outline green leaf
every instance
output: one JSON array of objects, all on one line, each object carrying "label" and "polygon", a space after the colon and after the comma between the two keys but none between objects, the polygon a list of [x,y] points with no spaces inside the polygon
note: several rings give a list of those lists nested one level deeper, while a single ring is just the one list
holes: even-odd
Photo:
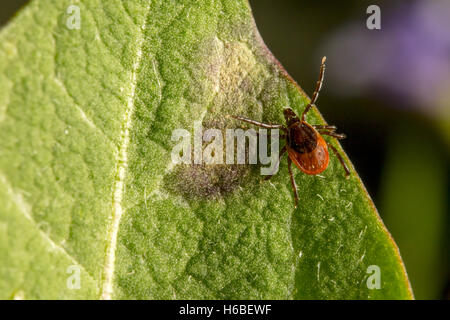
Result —
[{"label": "green leaf", "polygon": [[[0,260],[0,298],[94,298],[141,299],[210,298],[333,299],[412,298],[412,292],[397,248],[380,219],[373,204],[354,170],[350,179],[345,179],[339,163],[333,155],[329,167],[321,176],[309,176],[295,170],[301,204],[295,209],[285,160],[271,182],[263,182],[257,167],[248,165],[196,166],[174,166],[171,161],[172,131],[178,128],[192,129],[194,121],[201,120],[204,127],[234,127],[242,125],[225,116],[233,114],[271,122],[283,122],[282,109],[289,105],[298,113],[306,106],[308,98],[275,60],[259,38],[248,3],[244,0],[202,1],[70,1],[43,0],[30,2],[0,34]],[[379,266],[381,274],[381,289],[369,289],[366,283],[370,265]],[[72,3],[80,8],[80,29],[73,28],[75,10],[67,10]],[[310,123],[325,123],[316,109],[307,115]]]}]

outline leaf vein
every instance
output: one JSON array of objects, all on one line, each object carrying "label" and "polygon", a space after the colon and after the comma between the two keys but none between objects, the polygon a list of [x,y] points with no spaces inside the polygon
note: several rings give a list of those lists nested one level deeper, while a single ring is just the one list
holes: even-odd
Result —
[{"label": "leaf vein", "polygon": [[144,38],[150,6],[147,6],[147,13],[144,18],[137,41],[136,57],[130,75],[130,85],[124,117],[123,127],[121,131],[119,147],[117,159],[115,179],[113,187],[112,206],[112,215],[110,224],[107,248],[104,266],[101,293],[101,298],[105,300],[111,300],[113,292],[113,283],[115,267],[115,257],[116,253],[118,232],[121,219],[124,209],[122,205],[126,174],[128,163],[128,147],[130,139],[130,132],[135,105],[137,83],[138,79],[138,73],[141,63]]}]

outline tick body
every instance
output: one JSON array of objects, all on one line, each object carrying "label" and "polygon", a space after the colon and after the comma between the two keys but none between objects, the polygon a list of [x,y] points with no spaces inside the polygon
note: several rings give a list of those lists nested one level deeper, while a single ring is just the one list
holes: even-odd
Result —
[{"label": "tick body", "polygon": [[[321,136],[326,135],[339,139],[344,139],[346,135],[336,133],[336,127],[327,125],[312,125],[306,122],[305,116],[310,109],[314,106],[323,82],[326,58],[323,57],[319,77],[316,87],[310,102],[306,107],[300,118],[295,113],[291,108],[284,109],[284,116],[286,121],[286,125],[276,124],[269,124],[263,123],[239,116],[233,116],[233,118],[258,126],[271,129],[280,129],[285,133],[281,136],[286,138],[286,145],[281,149],[279,161],[286,152],[288,153],[288,166],[290,178],[294,193],[295,206],[297,207],[298,201],[298,193],[291,166],[292,162],[303,172],[309,175],[316,175],[326,170],[329,164],[329,148],[333,151],[344,168],[346,176],[349,176],[350,172],[342,157],[337,150]],[[266,179],[270,179],[273,176],[267,176]]]},{"label": "tick body", "polygon": [[303,172],[310,175],[315,175],[321,173],[328,167],[329,161],[329,156],[327,144],[325,140],[322,137],[313,127],[306,123],[302,123],[298,122],[294,127],[288,129],[288,134],[286,138],[286,143],[288,155],[295,165]]}]

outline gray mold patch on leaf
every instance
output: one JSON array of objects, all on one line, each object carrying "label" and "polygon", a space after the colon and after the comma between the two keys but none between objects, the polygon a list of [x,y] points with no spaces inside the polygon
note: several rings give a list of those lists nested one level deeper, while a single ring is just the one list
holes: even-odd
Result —
[{"label": "gray mold patch on leaf", "polygon": [[[249,128],[229,117],[229,115],[244,115],[258,119],[262,118],[263,107],[259,97],[263,92],[269,73],[264,65],[258,62],[255,56],[246,43],[236,41],[232,42],[222,41],[216,37],[206,41],[198,52],[199,59],[194,59],[205,62],[198,68],[191,67],[198,81],[198,86],[211,98],[203,102],[208,104],[208,109],[203,118],[203,130],[211,128],[222,130],[222,135],[225,141],[226,134],[225,129]],[[234,190],[241,185],[244,178],[250,171],[249,165],[235,164],[224,164],[215,165],[197,164],[189,164],[177,165],[174,169],[166,178],[164,183],[167,189],[189,198],[212,198],[221,197]],[[225,155],[226,141],[223,145],[225,163]],[[203,143],[203,150],[207,144]],[[248,152],[248,145],[245,151]]]},{"label": "gray mold patch on leaf", "polygon": [[164,180],[165,187],[171,191],[181,195],[188,199],[213,199],[222,197],[238,188],[241,184],[249,171],[248,165],[228,165],[224,164],[216,165],[197,164],[187,165],[183,164],[176,167]]},{"label": "gray mold patch on leaf", "polygon": [[[214,199],[222,197],[238,188],[243,183],[251,168],[248,164],[226,164],[226,157],[225,153],[226,147],[226,130],[233,127],[226,127],[227,123],[220,119],[207,121],[203,126],[203,130],[212,129],[217,129],[221,130],[223,139],[223,164],[180,164],[175,166],[171,173],[166,176],[164,180],[164,186],[170,191],[179,194],[188,199]],[[203,153],[205,148],[210,142],[204,142],[202,146]],[[248,163],[248,145],[246,151],[246,163]],[[235,138],[235,160],[237,149]],[[231,119],[225,118],[232,125]],[[190,159],[194,159],[193,152]]]},{"label": "gray mold patch on leaf", "polygon": [[212,98],[206,117],[213,117],[218,115],[243,114],[260,118],[262,115],[262,106],[258,98],[265,86],[265,79],[269,78],[269,73],[266,67],[258,61],[249,47],[246,43],[237,41],[227,42],[214,37],[214,38],[206,42],[199,53],[205,63],[201,68],[201,72],[205,75],[208,83],[207,87],[212,94]]}]

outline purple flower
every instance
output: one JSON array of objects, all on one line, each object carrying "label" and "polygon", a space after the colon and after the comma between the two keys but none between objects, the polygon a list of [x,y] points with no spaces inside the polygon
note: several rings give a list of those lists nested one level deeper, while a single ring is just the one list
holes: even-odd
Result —
[{"label": "purple flower", "polygon": [[427,112],[434,113],[438,109],[450,107],[450,1],[446,0],[425,1],[425,0],[394,8],[389,12],[381,6],[381,30],[367,30],[364,18],[343,27],[331,35],[322,51],[330,55],[329,72],[330,87],[334,87],[338,94],[355,95],[363,93],[376,93],[383,99],[394,99],[397,106],[418,108]]}]

